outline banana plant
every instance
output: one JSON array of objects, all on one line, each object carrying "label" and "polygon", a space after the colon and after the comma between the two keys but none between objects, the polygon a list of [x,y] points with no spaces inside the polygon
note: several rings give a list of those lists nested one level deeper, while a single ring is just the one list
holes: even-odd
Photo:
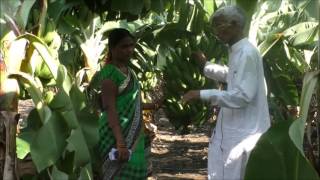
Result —
[{"label": "banana plant", "polygon": [[[1,71],[1,82],[1,88],[6,90],[5,95],[10,95],[7,91],[11,88],[4,88],[4,84],[12,88],[19,87],[11,83],[9,86],[8,82],[19,80],[20,89],[26,90],[28,94],[33,100],[36,107],[30,114],[27,121],[29,125],[17,138],[17,148],[18,158],[23,159],[26,155],[31,154],[32,159],[38,171],[40,177],[56,177],[58,176],[88,179],[93,177],[92,172],[92,157],[90,153],[97,140],[97,135],[94,130],[97,126],[96,121],[87,121],[98,118],[89,112],[85,105],[86,102],[84,96],[75,84],[73,84],[64,66],[60,64],[58,57],[58,49],[60,48],[61,40],[58,34],[51,28],[50,23],[46,22],[46,1],[43,0],[42,13],[38,14],[37,23],[46,24],[49,26],[40,26],[36,32],[37,36],[28,33],[17,31],[21,25],[16,23],[9,15],[5,17],[6,22],[11,25],[12,30],[6,33],[1,40],[1,45],[5,44],[1,49],[4,55],[3,60],[1,60],[2,67],[6,66]],[[6,102],[11,98],[4,97],[6,101],[1,101],[1,103]],[[48,141],[53,143],[51,147],[47,146]],[[78,120],[81,115],[86,118]],[[53,83],[45,83],[44,79]],[[18,104],[9,102],[8,104]],[[16,95],[17,90],[13,91]]]},{"label": "banana plant", "polygon": [[[74,176],[86,179],[93,178],[92,169],[92,164],[93,160],[90,153],[97,141],[98,134],[94,130],[97,126],[97,116],[89,112],[84,94],[80,90],[72,81],[67,72],[66,68],[61,64],[53,59],[47,46],[41,39],[34,35],[30,34],[24,34],[17,39],[27,39],[29,42],[41,56],[48,67],[53,78],[56,83],[56,90],[44,89],[41,82],[36,81],[36,77],[23,73],[13,73],[9,76],[17,78],[21,82],[33,99],[35,106],[35,110],[31,112],[28,118],[28,128],[22,131],[18,138],[19,142],[23,142],[21,148],[18,142],[18,157],[22,159],[30,152],[33,161],[41,177],[41,172],[47,172],[46,176],[56,176],[57,173],[68,172],[65,176]],[[53,143],[50,148],[45,144],[49,141]],[[67,168],[62,164],[68,164]]]},{"label": "banana plant", "polygon": [[[319,30],[319,24],[313,19],[308,17],[304,8],[301,9],[291,5],[286,6],[282,4],[279,10],[262,15],[262,21],[261,19],[258,34],[262,35],[257,37],[259,43],[259,48],[264,57],[265,65],[266,78],[269,85],[269,93],[276,98],[278,102],[277,104],[287,110],[286,106],[290,105],[293,106],[297,106],[299,99],[299,91],[301,91],[302,80],[300,77],[306,72],[312,69],[313,65],[311,64],[315,56],[317,49],[315,45]],[[275,24],[282,24],[282,27],[278,27],[278,25],[272,26],[266,29],[268,22]],[[282,88],[284,83],[288,88]]]},{"label": "banana plant", "polygon": [[[301,109],[299,118],[295,120],[280,121],[277,123],[264,134],[262,136],[250,156],[246,171],[245,179],[309,179],[316,180],[320,178],[315,169],[305,157],[303,147],[303,141],[306,122],[310,105],[310,101],[313,93],[317,91],[316,88],[319,88],[320,70],[312,72],[306,73],[303,83],[303,86],[300,104]],[[260,163],[259,167],[255,166]]]},{"label": "banana plant", "polygon": [[190,52],[185,45],[189,46],[188,45],[185,40],[181,39],[181,45],[175,48],[170,49],[171,56],[167,59],[166,65],[163,70],[165,84],[164,95],[166,98],[164,105],[165,105],[165,111],[170,121],[180,133],[188,133],[188,125],[202,125],[212,114],[212,110],[209,104],[204,103],[199,101],[188,104],[183,104],[181,101],[182,95],[187,91],[191,89],[204,88],[210,88],[214,87],[213,82],[207,81],[201,73],[198,67],[196,62],[189,58]]},{"label": "banana plant", "polygon": [[[5,141],[4,146],[5,148],[0,150],[6,154],[0,154],[5,158],[4,162],[0,162],[5,168],[0,170],[0,177],[6,180],[18,178],[16,172],[15,167],[17,166],[16,162],[16,142],[15,138],[16,134],[16,124],[17,120],[16,116],[18,109],[18,101],[20,90],[18,82],[14,79],[9,77],[10,73],[19,71],[22,62],[24,58],[24,51],[20,51],[26,48],[27,43],[25,40],[15,41],[16,37],[21,34],[27,23],[28,16],[31,6],[36,2],[31,0],[27,2],[13,1],[1,1],[0,29],[0,119],[1,117],[0,126],[6,130],[1,132],[1,139]],[[0,147],[3,148],[3,143]],[[11,17],[17,17],[14,19]]]},{"label": "banana plant", "polygon": [[[181,104],[181,96],[189,90],[203,88],[213,88],[217,86],[214,83],[204,78],[196,62],[190,58],[191,52],[200,49],[205,52],[209,59],[219,62],[225,54],[225,50],[221,43],[218,42],[212,33],[209,22],[209,16],[204,7],[202,1],[193,1],[193,3],[182,3],[172,8],[176,11],[180,11],[180,15],[177,19],[173,18],[173,21],[168,21],[161,31],[157,32],[156,38],[160,43],[159,48],[159,64],[162,64],[164,80],[165,82],[164,96],[166,97],[165,104],[165,111],[171,123],[182,133],[188,133],[188,125],[194,125],[198,126],[203,124],[210,116],[214,108],[205,103],[198,102],[187,104]],[[212,3],[212,8],[214,7]]]}]

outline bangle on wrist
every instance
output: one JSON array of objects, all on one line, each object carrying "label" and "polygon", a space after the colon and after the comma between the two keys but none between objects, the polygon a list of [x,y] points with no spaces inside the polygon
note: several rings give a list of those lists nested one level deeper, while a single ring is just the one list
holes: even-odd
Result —
[{"label": "bangle on wrist", "polygon": [[117,144],[117,148],[126,148],[128,146],[124,143],[119,143],[121,144]]},{"label": "bangle on wrist", "polygon": [[128,147],[124,146],[122,147],[121,145],[121,147],[117,147],[117,149],[126,149]]}]

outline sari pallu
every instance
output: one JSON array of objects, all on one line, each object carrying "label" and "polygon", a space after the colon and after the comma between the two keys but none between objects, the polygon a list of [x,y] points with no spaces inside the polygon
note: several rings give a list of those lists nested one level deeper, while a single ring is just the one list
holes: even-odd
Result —
[{"label": "sari pallu", "polygon": [[106,111],[102,112],[99,121],[99,149],[101,153],[102,164],[101,165],[101,175],[100,179],[106,180],[113,179],[146,179],[146,165],[144,151],[144,135],[142,130],[141,132],[142,123],[141,118],[141,101],[139,83],[133,72],[129,70],[128,76],[125,75],[114,66],[109,64],[104,67],[99,73],[98,77],[101,81],[105,79],[111,79],[118,87],[118,95],[116,99],[116,107],[123,136],[129,149],[132,149],[132,153],[131,158],[128,162],[120,163],[117,161],[113,161],[109,160],[108,154],[112,148],[116,148],[116,141],[111,128],[108,125],[108,120]]}]

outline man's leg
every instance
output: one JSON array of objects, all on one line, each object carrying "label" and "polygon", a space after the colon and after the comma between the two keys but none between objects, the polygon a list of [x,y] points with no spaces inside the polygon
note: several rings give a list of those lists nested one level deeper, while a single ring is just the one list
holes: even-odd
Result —
[{"label": "man's leg", "polygon": [[256,143],[261,135],[262,134],[257,134],[246,137],[242,140],[234,139],[230,139],[226,141],[224,141],[224,148],[225,162],[224,175],[223,179],[237,180],[242,179],[244,178],[245,170],[247,162],[249,158],[249,156]]},{"label": "man's leg", "polygon": [[223,167],[224,163],[223,161],[223,157],[220,144],[222,142],[216,139],[211,142],[212,137],[209,142],[208,157],[208,180],[219,180],[223,179]]}]

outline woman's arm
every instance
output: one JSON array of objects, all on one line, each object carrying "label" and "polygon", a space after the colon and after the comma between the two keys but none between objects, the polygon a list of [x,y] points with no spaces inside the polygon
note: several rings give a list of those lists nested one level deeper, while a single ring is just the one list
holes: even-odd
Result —
[{"label": "woman's arm", "polygon": [[145,110],[158,110],[162,105],[164,101],[164,97],[160,97],[162,98],[156,100],[155,102],[149,103],[142,103],[142,109]]},{"label": "woman's arm", "polygon": [[123,161],[127,161],[129,157],[129,152],[125,143],[125,141],[123,135],[121,131],[121,126],[120,126],[118,114],[116,108],[116,97],[118,93],[118,89],[116,85],[113,81],[109,80],[104,80],[102,83],[102,102],[103,108],[107,113],[108,122],[108,126],[111,128],[116,139],[116,146],[119,152],[119,160]]}]

